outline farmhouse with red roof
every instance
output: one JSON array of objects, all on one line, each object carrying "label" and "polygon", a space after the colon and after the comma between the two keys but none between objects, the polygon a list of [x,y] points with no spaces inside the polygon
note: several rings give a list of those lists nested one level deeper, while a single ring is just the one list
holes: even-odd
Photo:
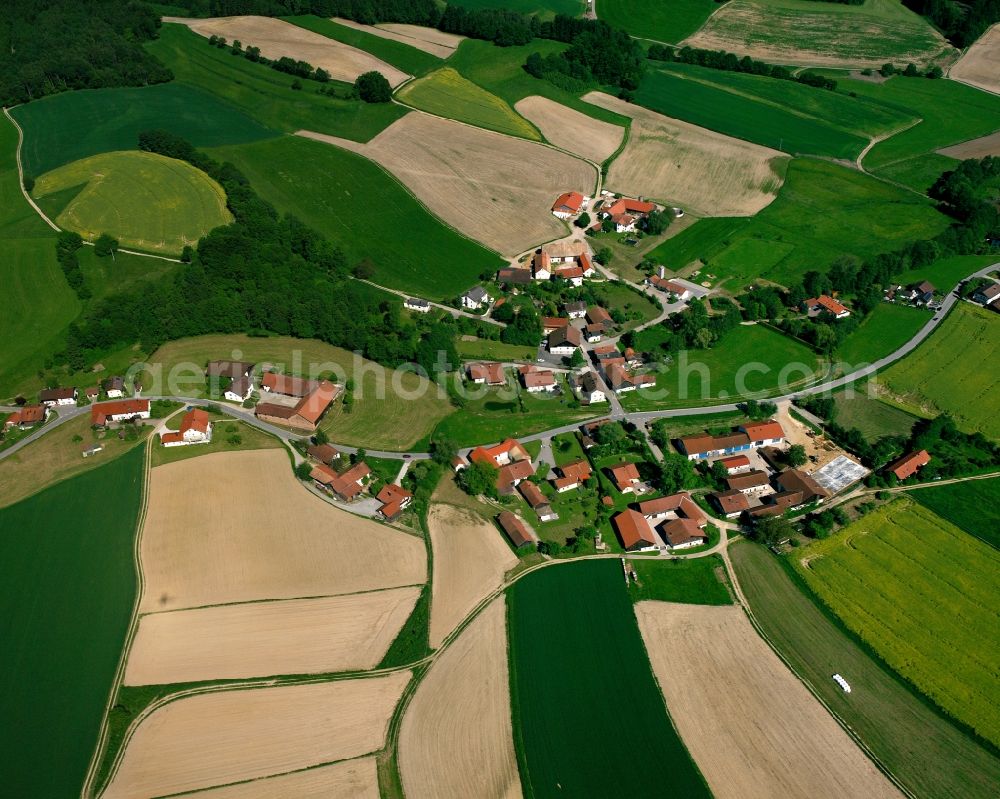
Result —
[{"label": "farmhouse with red roof", "polygon": [[199,408],[193,408],[183,415],[179,431],[166,431],[161,434],[161,442],[165,447],[169,447],[208,443],[212,441],[212,425],[207,411]]},{"label": "farmhouse with red roof", "polygon": [[581,194],[574,191],[561,194],[553,204],[551,211],[553,215],[561,219],[568,219],[578,214],[582,209],[585,202],[585,197]]}]

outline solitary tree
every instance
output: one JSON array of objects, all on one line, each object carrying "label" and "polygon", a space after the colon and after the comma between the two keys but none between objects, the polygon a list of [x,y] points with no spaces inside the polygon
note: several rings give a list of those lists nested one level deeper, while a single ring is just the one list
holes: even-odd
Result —
[{"label": "solitary tree", "polygon": [[586,229],[590,227],[592,220],[588,213],[584,212],[579,215],[574,224],[579,228]]},{"label": "solitary tree", "polygon": [[613,260],[613,251],[608,247],[603,247],[595,253],[595,259],[602,265],[607,265]]},{"label": "solitary tree", "polygon": [[390,84],[382,74],[376,71],[370,71],[359,76],[356,80],[355,89],[360,99],[368,103],[385,103],[390,101],[392,92]]},{"label": "solitary tree", "polygon": [[799,467],[806,463],[807,459],[806,451],[804,446],[800,444],[795,444],[790,447],[786,456],[789,465],[793,467]]},{"label": "solitary tree", "polygon": [[119,241],[108,233],[102,233],[95,242],[95,254],[100,257],[105,257],[110,255],[114,258],[119,246]]},{"label": "solitary tree", "polygon": [[308,462],[304,461],[295,466],[295,475],[301,480],[308,480],[310,476],[312,469],[311,465]]},{"label": "solitary tree", "polygon": [[474,496],[483,494],[490,496],[496,496],[496,484],[498,469],[486,463],[473,463],[459,473],[459,486],[467,493]]},{"label": "solitary tree", "polygon": [[332,78],[329,72],[322,68],[316,68],[314,75],[315,80],[322,83],[327,83]]}]

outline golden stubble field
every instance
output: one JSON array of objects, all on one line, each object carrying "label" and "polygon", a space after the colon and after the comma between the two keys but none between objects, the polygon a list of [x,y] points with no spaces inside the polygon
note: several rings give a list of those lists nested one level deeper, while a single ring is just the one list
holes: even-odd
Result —
[{"label": "golden stubble field", "polygon": [[309,131],[298,131],[298,135],[342,147],[372,159],[401,181],[431,212],[463,234],[506,256],[516,255],[536,245],[566,235],[566,226],[551,214],[551,205],[562,192],[574,190],[590,196],[596,187],[597,173],[594,167],[583,160],[546,146],[413,110],[364,144]]},{"label": "golden stubble field", "polygon": [[287,452],[280,449],[209,454],[158,467],[151,472],[149,503],[140,546],[140,556],[145,582],[139,610],[143,613],[269,599],[310,598],[421,584],[426,580],[426,554],[422,540],[337,509],[306,491],[292,475]]},{"label": "golden stubble field", "polygon": [[219,788],[181,794],[175,799],[273,799],[277,797],[293,797],[297,799],[379,799],[376,758],[370,756],[352,760]]},{"label": "golden stubble field", "polygon": [[497,529],[470,511],[450,505],[433,503],[428,514],[428,524],[433,554],[434,578],[432,584],[430,642],[431,648],[437,648],[443,641],[480,601],[503,582],[504,574],[518,564],[517,558],[501,537]]},{"label": "golden stubble field", "polygon": [[178,699],[158,709],[144,720],[129,740],[121,762],[102,796],[106,799],[164,796],[261,778],[369,754],[383,748],[389,720],[411,676],[409,672],[397,672],[386,676],[315,684],[221,691]]},{"label": "golden stubble field", "polygon": [[399,42],[424,51],[440,58],[445,59],[452,55],[465,37],[440,31],[435,29],[416,25],[390,23],[374,25],[367,25],[343,18],[336,17],[331,20],[338,24],[368,33],[382,38]]},{"label": "golden stubble field", "polygon": [[433,665],[418,688],[405,713],[400,730],[398,757],[403,788],[410,799],[520,799],[522,793],[513,745],[509,690],[505,606],[503,597],[498,597],[471,623]]},{"label": "golden stubble field", "polygon": [[222,36],[229,42],[240,40],[244,48],[251,46],[258,47],[264,57],[275,60],[284,57],[305,61],[314,67],[325,69],[333,79],[352,83],[361,74],[373,70],[381,73],[395,87],[411,76],[366,52],[281,20],[258,16],[234,16],[200,19],[165,17],[163,22],[180,23],[206,38],[213,35]]},{"label": "golden stubble field", "polygon": [[1000,92],[1000,22],[992,27],[970,47],[949,72],[950,78],[996,94]]},{"label": "golden stubble field", "polygon": [[421,591],[417,586],[330,597],[246,603],[142,615],[129,655],[124,678],[125,685],[159,684],[256,677],[287,673],[299,674],[367,670],[377,666],[411,612]]},{"label": "golden stubble field", "polygon": [[600,164],[612,155],[619,147],[626,132],[623,127],[599,120],[544,97],[535,95],[524,98],[515,104],[515,110],[538,127],[547,140],[556,146]]},{"label": "golden stubble field", "polygon": [[733,606],[704,606],[645,601],[635,604],[637,619],[656,677],[678,731],[717,799],[772,799],[776,797],[809,797],[813,799],[840,799],[844,797],[901,799],[902,794],[882,775],[812,694],[807,690],[758,635],[741,608]]},{"label": "golden stubble field", "polygon": [[622,153],[613,161],[606,181],[608,189],[680,206],[700,216],[751,216],[772,203],[783,182],[783,164],[789,157],[774,150],[727,136],[647,110],[601,92],[590,92],[582,99],[600,107],[632,118],[629,140]]}]

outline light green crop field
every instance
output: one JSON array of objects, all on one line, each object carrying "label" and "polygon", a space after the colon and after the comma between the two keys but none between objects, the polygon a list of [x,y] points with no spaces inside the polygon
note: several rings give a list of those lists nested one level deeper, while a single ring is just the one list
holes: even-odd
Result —
[{"label": "light green crop field", "polygon": [[975,255],[953,256],[939,260],[932,264],[926,266],[908,270],[899,276],[900,282],[908,285],[926,280],[932,282],[942,294],[951,290],[970,275],[980,269],[998,261],[995,255]]},{"label": "light green crop field", "polygon": [[852,396],[844,392],[834,396],[837,424],[845,428],[857,428],[870,442],[882,437],[895,435],[908,437],[917,418],[909,413],[858,391]]},{"label": "light green crop field", "polygon": [[376,449],[405,450],[428,436],[436,423],[454,410],[447,398],[441,398],[427,380],[411,372],[402,373],[395,384],[393,373],[383,367],[347,351],[315,340],[284,337],[259,338],[242,335],[207,335],[167,343],[145,360],[160,370],[164,378],[173,373],[178,379],[174,388],[166,384],[163,391],[149,392],[190,396],[205,395],[204,367],[210,359],[233,359],[282,365],[286,373],[315,377],[328,377],[340,383],[353,378],[355,385],[353,412],[347,413],[340,399],[326,413],[321,426],[334,442]]},{"label": "light green crop field", "polygon": [[897,0],[868,0],[862,5],[810,2],[806,0],[732,0],[711,17],[697,33],[685,42],[690,45],[710,49],[722,49],[776,63],[844,67],[877,67],[886,62],[926,65],[955,51],[923,18],[907,9]]},{"label": "light green crop field", "polygon": [[[749,95],[735,92],[709,81],[665,69],[652,69],[647,71],[635,96],[636,102],[654,111],[732,136],[793,154],[808,154],[850,159],[855,158],[868,143],[868,139],[846,130],[824,119],[789,110],[796,107],[790,97],[787,105],[771,104]],[[837,95],[821,89],[803,87],[819,94]]]},{"label": "light green crop field", "polygon": [[945,412],[952,415],[959,427],[968,431],[979,431],[994,439],[1000,437],[1000,376],[989,365],[994,363],[1000,352],[1000,317],[991,311],[966,303],[959,303],[929,338],[912,353],[880,375],[880,380],[901,406],[923,416]]},{"label": "light green crop field", "polygon": [[[822,376],[821,364],[816,354],[806,346],[778,332],[761,325],[737,327],[707,350],[691,350],[678,354],[667,370],[657,375],[656,388],[639,390],[622,395],[622,405],[629,410],[646,410],[735,401],[739,397],[758,392],[781,393],[803,387]],[[640,342],[635,346],[644,351],[648,348]]]},{"label": "light green crop field", "polygon": [[889,664],[952,715],[995,744],[1000,743],[1000,719],[994,710],[1000,705],[1000,621],[997,602],[1000,597],[1000,552],[968,535],[923,506],[902,498],[869,514],[830,538],[811,545],[795,555],[795,567],[818,596]]},{"label": "light green crop field", "polygon": [[35,178],[57,167],[98,153],[136,149],[140,132],[152,129],[167,130],[183,137],[198,147],[254,141],[278,134],[226,102],[194,86],[172,82],[139,88],[119,88],[66,92],[49,96],[15,108],[12,114],[25,131],[22,159],[26,172]]},{"label": "light green crop field", "polygon": [[477,338],[468,341],[463,337],[456,342],[456,350],[463,360],[483,359],[507,361],[521,361],[534,362],[537,352],[536,348],[520,345],[507,344],[503,342]]},{"label": "light green crop field", "polygon": [[[810,269],[824,270],[839,257],[850,253],[863,260],[915,239],[932,237],[949,225],[947,218],[936,210],[928,200],[862,173],[825,161],[797,157],[789,163],[785,181],[776,200],[751,219],[702,219],[656,248],[648,257],[677,270],[697,259],[707,259],[712,273],[718,279],[731,278],[745,280],[760,277],[785,285],[799,278]],[[785,250],[789,244],[794,248],[779,261],[761,272],[753,262],[732,264],[732,273],[715,269],[715,261],[726,249],[742,239],[757,239]]]},{"label": "light green crop field", "polygon": [[[927,322],[931,321],[933,314],[927,310],[887,303],[881,303],[863,320],[856,330],[847,337],[836,352],[836,357],[839,361],[852,365],[872,363],[893,352],[914,336]],[[846,368],[845,372],[854,370]]]},{"label": "light green crop field", "polygon": [[361,142],[367,141],[406,113],[406,109],[394,103],[370,104],[355,100],[340,99],[319,94],[320,84],[314,81],[302,81],[302,90],[293,90],[291,76],[209,45],[206,40],[183,25],[167,24],[161,28],[159,38],[147,44],[146,49],[171,69],[179,83],[196,87],[209,93],[273,130],[291,132],[301,129],[312,130]]},{"label": "light green crop field", "polygon": [[76,231],[90,241],[106,231],[116,237],[123,246],[156,253],[179,254],[184,246],[193,245],[208,231],[231,221],[224,190],[205,173],[185,162],[152,153],[136,151],[121,151],[92,156],[58,168],[40,177],[33,190],[33,196],[48,213],[45,198],[77,188],[77,193],[62,207],[52,208],[56,223],[62,228]]},{"label": "light green crop field", "polygon": [[[749,542],[737,542],[728,549],[735,571],[756,620],[771,643],[795,671],[852,730],[907,789],[920,799],[992,799],[1000,779],[1000,759],[928,705],[819,607],[811,593],[768,549]],[[833,673],[842,673],[852,685],[852,693],[846,694],[830,679]]]},{"label": "light green crop field", "polygon": [[715,0],[676,0],[666,3],[661,0],[600,0],[599,17],[614,26],[625,30],[634,37],[674,44],[695,33],[720,6]]},{"label": "light green crop field", "polygon": [[129,623],[136,587],[132,548],[142,495],[144,449],[140,447],[101,467],[67,480],[12,506],[0,510],[0,556],[8,573],[0,588],[4,643],[0,650],[0,669],[5,676],[0,692],[0,710],[4,719],[4,791],[16,796],[79,796],[98,735]]},{"label": "light green crop field", "polygon": [[533,140],[541,140],[541,134],[502,99],[465,78],[451,67],[444,67],[405,85],[396,94],[397,99],[412,106],[436,115],[453,119],[498,132]]},{"label": "light green crop field", "polygon": [[434,55],[407,44],[375,35],[339,24],[331,20],[311,15],[281,17],[285,21],[372,54],[389,64],[409,74],[418,76],[441,65],[442,59]]},{"label": "light green crop field", "polygon": [[324,235],[344,251],[352,266],[367,259],[374,267],[373,282],[436,300],[453,298],[477,282],[480,274],[498,269],[503,263],[498,256],[446,226],[423,207],[405,187],[368,159],[331,145],[298,137],[282,138],[212,151],[219,159],[232,161],[246,175],[257,191],[280,211],[291,213]]},{"label": "light green crop field", "polygon": [[957,527],[1000,550],[1000,478],[995,477],[990,479],[968,480],[957,483],[913,490],[909,495],[918,502]]}]

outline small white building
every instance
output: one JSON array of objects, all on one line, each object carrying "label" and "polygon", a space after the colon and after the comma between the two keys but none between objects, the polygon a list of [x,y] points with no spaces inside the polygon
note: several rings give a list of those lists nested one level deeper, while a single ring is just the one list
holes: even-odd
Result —
[{"label": "small white building", "polygon": [[566,303],[565,308],[567,315],[570,319],[580,319],[586,317],[587,305],[584,301],[577,301],[575,302]]},{"label": "small white building", "polygon": [[224,392],[224,398],[231,401],[241,403],[247,400],[252,394],[254,387],[251,377],[241,377],[234,380]]},{"label": "small white building", "polygon": [[552,354],[567,356],[571,356],[582,344],[582,339],[580,331],[576,328],[568,325],[552,332],[549,337],[548,344],[548,351]]},{"label": "small white building", "polygon": [[207,443],[212,441],[212,425],[207,410],[196,408],[187,412],[182,419],[179,431],[169,431],[161,434],[161,443],[166,447],[182,446]]},{"label": "small white building", "polygon": [[588,371],[579,376],[577,383],[577,392],[582,402],[586,404],[591,404],[607,402],[607,397],[597,380],[593,372]]},{"label": "small white building", "polygon": [[41,403],[47,407],[75,405],[76,403],[78,394],[76,388],[54,388],[41,391],[39,397]]},{"label": "small white building", "polygon": [[461,296],[461,303],[463,308],[471,310],[477,310],[484,306],[492,303],[493,299],[484,288],[480,286],[476,286]]},{"label": "small white building", "polygon": [[412,311],[423,313],[427,313],[432,309],[429,301],[417,298],[406,298],[404,301],[404,307]]}]

